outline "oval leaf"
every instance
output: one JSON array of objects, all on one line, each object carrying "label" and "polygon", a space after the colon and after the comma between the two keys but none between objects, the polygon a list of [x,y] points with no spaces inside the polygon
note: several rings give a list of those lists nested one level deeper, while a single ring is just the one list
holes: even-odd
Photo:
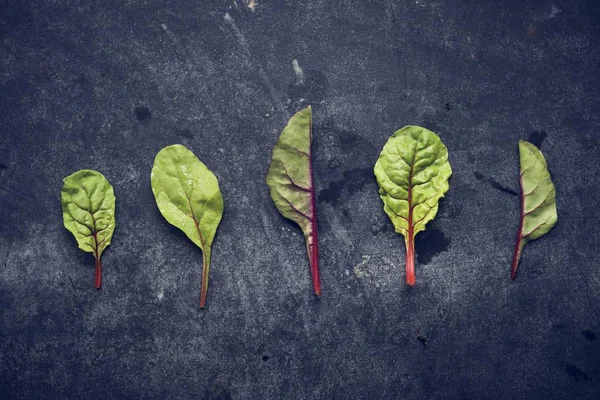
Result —
[{"label": "oval leaf", "polygon": [[294,115],[283,130],[273,150],[272,159],[267,176],[267,183],[272,198],[276,207],[282,215],[298,224],[305,235],[314,292],[319,296],[321,292],[318,264],[318,241],[315,193],[313,181],[311,144],[312,138],[312,114],[311,107],[309,106]]},{"label": "oval leaf", "polygon": [[223,212],[223,200],[216,177],[192,152],[182,145],[177,144],[163,148],[156,156],[151,175],[151,183],[156,202],[161,213],[168,222],[182,230],[192,242],[202,249],[203,257],[202,287],[199,307],[204,308],[207,294],[210,264],[211,246]]},{"label": "oval leaf", "polygon": [[95,258],[95,288],[99,289],[101,285],[101,256],[104,250],[111,242],[115,227],[115,198],[113,188],[103,175],[96,171],[90,170],[81,170],[63,179],[61,197],[64,225],[74,236],[81,250],[92,253]]},{"label": "oval leaf", "polygon": [[528,141],[519,140],[520,166],[521,210],[519,228],[511,268],[511,279],[515,279],[520,258],[525,244],[547,234],[555,225],[557,221],[556,196],[555,188],[548,171],[546,161],[540,150]]},{"label": "oval leaf", "polygon": [[438,203],[448,190],[449,186],[448,180],[452,173],[448,158],[447,149],[436,134],[424,128],[416,126],[407,126],[394,133],[385,145],[375,165],[374,171],[379,187],[379,193],[384,205],[384,210],[390,218],[397,233],[404,235],[407,252],[406,261],[406,280],[409,285],[415,285],[414,256],[414,239],[417,233],[424,230],[427,223],[435,217],[438,209]]}]

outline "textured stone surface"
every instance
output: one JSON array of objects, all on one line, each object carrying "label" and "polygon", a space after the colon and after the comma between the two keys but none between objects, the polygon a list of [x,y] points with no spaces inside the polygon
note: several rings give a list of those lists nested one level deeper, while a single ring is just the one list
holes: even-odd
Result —
[{"label": "textured stone surface", "polygon": [[[0,12],[0,395],[2,399],[357,398],[450,399],[596,399],[600,388],[600,294],[598,133],[600,129],[600,4],[596,1],[471,1],[200,0],[2,1]],[[380,150],[393,131],[407,124],[422,125],[438,133],[448,148],[454,176],[437,218],[417,238],[417,286],[405,286],[403,237],[394,233],[379,200],[372,168]],[[218,176],[225,201],[225,213],[215,241],[207,310],[198,310],[201,252],[158,214],[149,183],[153,157],[164,145],[185,144]],[[313,106],[323,297],[313,298],[304,241],[299,230],[276,212],[264,181],[273,144],[291,114],[309,103]],[[103,290],[93,290],[93,257],[80,251],[62,224],[59,195],[63,177],[81,168],[99,169],[113,185],[117,198],[117,226],[112,245],[104,253]],[[517,140],[537,141],[546,157],[557,189],[559,223],[546,237],[526,246],[515,283],[508,278],[519,213]]]}]

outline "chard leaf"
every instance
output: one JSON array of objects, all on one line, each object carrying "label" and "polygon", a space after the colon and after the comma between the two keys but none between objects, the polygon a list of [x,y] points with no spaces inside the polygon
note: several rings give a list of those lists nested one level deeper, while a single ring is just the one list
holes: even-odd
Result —
[{"label": "chard leaf", "polygon": [[103,175],[96,171],[90,170],[81,170],[65,178],[61,192],[61,199],[64,225],[74,236],[81,250],[92,253],[95,258],[95,289],[101,289],[101,272],[102,268],[101,257],[102,253],[111,242],[115,227],[115,198],[113,188]]},{"label": "chard leaf", "polygon": [[547,168],[546,160],[538,148],[529,142],[521,140],[519,141],[520,167],[521,211],[519,228],[511,268],[511,279],[515,279],[518,266],[523,249],[527,242],[540,238],[549,232],[557,222],[556,191]]},{"label": "chard leaf", "polygon": [[318,240],[315,193],[313,181],[311,142],[312,138],[312,114],[311,107],[309,106],[294,115],[283,130],[273,150],[272,159],[266,180],[271,196],[276,207],[282,215],[298,224],[305,236],[314,293],[320,297],[321,291],[318,264]]},{"label": "chard leaf", "polygon": [[452,173],[448,158],[447,149],[436,134],[424,128],[416,126],[407,126],[395,132],[385,145],[375,165],[374,170],[379,187],[379,193],[384,205],[384,209],[394,225],[396,232],[404,235],[407,254],[406,259],[406,282],[411,286],[415,284],[414,249],[414,239],[417,233],[424,230],[427,223],[433,219],[437,213],[439,200],[443,197],[449,188],[448,180]]},{"label": "chard leaf", "polygon": [[156,155],[151,175],[151,184],[157,205],[162,215],[168,222],[182,230],[203,252],[203,264],[200,303],[200,308],[204,308],[207,294],[211,252],[211,246],[223,212],[223,200],[216,177],[192,152],[182,145],[176,144],[164,148]]}]

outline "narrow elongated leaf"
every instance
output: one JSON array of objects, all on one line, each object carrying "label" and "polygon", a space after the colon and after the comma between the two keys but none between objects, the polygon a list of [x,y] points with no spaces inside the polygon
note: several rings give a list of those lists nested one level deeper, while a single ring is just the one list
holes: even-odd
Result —
[{"label": "narrow elongated leaf", "polygon": [[95,258],[95,289],[101,289],[101,272],[102,268],[101,257],[102,253],[111,242],[115,227],[115,198],[113,188],[103,175],[96,171],[90,170],[81,170],[63,179],[61,194],[62,209],[64,225],[74,236],[81,250],[92,253]]},{"label": "narrow elongated leaf", "polygon": [[518,266],[523,249],[526,243],[545,235],[553,228],[557,221],[556,196],[555,188],[547,168],[546,160],[538,148],[529,142],[521,140],[519,141],[520,167],[521,211],[519,228],[511,268],[511,279],[515,279]]},{"label": "narrow elongated leaf", "polygon": [[313,181],[311,144],[312,138],[312,114],[311,107],[309,106],[294,115],[283,130],[273,150],[272,159],[267,176],[267,183],[272,198],[276,207],[282,215],[298,224],[303,232],[305,237],[312,278],[314,293],[320,297],[321,291],[318,263],[318,240],[315,193]]},{"label": "narrow elongated leaf", "polygon": [[182,230],[192,242],[202,249],[203,257],[203,264],[200,303],[200,309],[205,307],[208,284],[212,243],[223,212],[223,200],[216,177],[192,152],[182,145],[177,144],[163,148],[156,156],[151,175],[151,183],[156,202],[161,213],[168,222]]},{"label": "narrow elongated leaf", "polygon": [[424,230],[427,223],[435,217],[438,209],[438,203],[448,190],[449,186],[448,180],[452,173],[448,158],[447,149],[436,134],[424,128],[416,126],[407,126],[395,132],[385,145],[375,165],[374,171],[379,187],[379,193],[384,205],[384,209],[390,218],[397,232],[404,236],[407,253],[406,258],[406,280],[409,285],[415,285],[414,252],[414,239],[417,233]]}]

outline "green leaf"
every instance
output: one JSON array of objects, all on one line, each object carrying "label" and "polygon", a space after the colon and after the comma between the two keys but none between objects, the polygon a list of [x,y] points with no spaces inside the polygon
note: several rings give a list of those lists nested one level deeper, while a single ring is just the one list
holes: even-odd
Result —
[{"label": "green leaf", "polygon": [[203,257],[202,283],[201,287],[200,308],[204,308],[206,300],[210,265],[211,247],[215,234],[223,213],[223,200],[216,177],[192,152],[182,145],[177,144],[163,148],[156,156],[151,176],[152,189],[160,212],[168,222],[182,230],[192,242],[202,249]]},{"label": "green leaf", "polygon": [[81,250],[92,253],[95,258],[95,289],[101,289],[101,254],[111,242],[115,227],[115,198],[113,188],[103,175],[96,171],[90,170],[81,170],[63,179],[64,184],[61,191],[61,197],[64,225],[74,236]]},{"label": "green leaf", "polygon": [[556,196],[555,188],[547,168],[546,160],[538,148],[529,142],[521,140],[519,141],[520,167],[521,209],[519,228],[511,268],[511,279],[515,279],[518,266],[523,249],[526,243],[544,236],[554,227],[557,221]]},{"label": "green leaf", "polygon": [[437,213],[439,200],[443,197],[449,188],[448,180],[452,173],[448,158],[447,149],[436,134],[424,128],[416,126],[407,126],[395,132],[385,145],[375,165],[374,171],[379,187],[379,193],[384,205],[384,210],[390,218],[397,233],[401,233],[405,238],[405,243],[407,251],[406,262],[406,280],[409,285],[415,285],[414,254],[414,239],[417,233],[424,230],[427,223],[433,219]]},{"label": "green leaf", "polygon": [[318,264],[318,240],[315,192],[313,181],[311,144],[312,138],[312,114],[311,107],[309,106],[294,115],[283,130],[273,150],[272,159],[266,180],[272,198],[276,207],[282,215],[298,224],[303,232],[305,237],[314,291],[316,295],[320,296],[321,292]]}]

